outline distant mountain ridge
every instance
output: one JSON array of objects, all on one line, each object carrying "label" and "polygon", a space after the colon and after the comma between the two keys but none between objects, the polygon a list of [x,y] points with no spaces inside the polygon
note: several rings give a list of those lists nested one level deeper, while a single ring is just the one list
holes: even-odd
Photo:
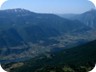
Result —
[{"label": "distant mountain ridge", "polygon": [[[29,35],[31,36],[30,34],[33,33],[32,35],[32,37],[34,33],[35,36],[32,38],[34,38],[39,35],[40,36],[41,34],[41,40],[43,36],[44,39],[44,37],[57,36],[61,34],[63,34],[68,32],[72,33],[70,32],[75,32],[75,30],[78,31],[78,30],[82,30],[83,28],[86,29],[86,28],[90,29],[90,28],[78,21],[73,21],[66,19],[64,19],[56,15],[50,14],[40,14],[31,12],[27,10],[21,9],[9,9],[11,10],[6,10],[0,11],[0,24],[1,32],[4,31],[4,32],[9,29],[11,28],[15,30],[19,33],[19,36],[21,33],[21,37],[23,35],[23,39],[24,38],[28,38],[26,37],[24,37],[24,36],[28,35],[29,38],[30,38]],[[25,32],[26,34],[26,35],[24,34]],[[31,40],[31,39],[28,39],[30,40]]]},{"label": "distant mountain ridge", "polygon": [[73,14],[69,15],[71,14],[67,15],[69,14],[65,15],[59,15],[62,17],[72,20],[78,20],[90,27],[94,29],[96,29],[96,10],[94,9],[91,10],[81,14]]},{"label": "distant mountain ridge", "polygon": [[96,28],[96,10],[93,9],[89,11],[82,14],[80,15],[82,16],[78,16],[77,19],[82,22],[88,26],[89,26],[94,29]]},{"label": "distant mountain ridge", "polygon": [[78,15],[79,14],[57,14],[58,16],[68,19],[70,19]]}]

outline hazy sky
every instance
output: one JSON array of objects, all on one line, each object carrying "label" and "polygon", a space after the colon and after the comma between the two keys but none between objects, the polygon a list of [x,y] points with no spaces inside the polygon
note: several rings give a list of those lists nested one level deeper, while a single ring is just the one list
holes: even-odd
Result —
[{"label": "hazy sky", "polygon": [[22,8],[33,11],[33,12],[44,13],[81,13],[89,10],[95,8],[95,7],[92,3],[87,0],[9,0],[3,4],[1,8],[2,9],[7,9],[18,8]]}]

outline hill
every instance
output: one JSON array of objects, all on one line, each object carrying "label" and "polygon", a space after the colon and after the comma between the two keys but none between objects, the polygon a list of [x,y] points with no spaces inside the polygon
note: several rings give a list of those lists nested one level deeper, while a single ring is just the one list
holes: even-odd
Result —
[{"label": "hill", "polygon": [[[34,58],[30,60],[24,62],[20,62],[16,63],[6,64],[4,67],[4,65],[2,66],[8,70],[10,70],[10,72],[27,72],[25,71],[30,72],[87,72],[93,68],[95,64],[96,60],[96,41],[92,41],[94,42],[90,42],[86,44],[79,46],[69,49],[66,49],[57,53],[58,52],[54,53],[47,53],[43,55],[41,55],[36,58]],[[18,65],[20,65],[20,63],[22,64],[19,68]]]}]

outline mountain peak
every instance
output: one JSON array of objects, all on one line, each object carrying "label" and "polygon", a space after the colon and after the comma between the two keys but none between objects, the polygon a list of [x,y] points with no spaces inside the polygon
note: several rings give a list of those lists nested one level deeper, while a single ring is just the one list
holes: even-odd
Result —
[{"label": "mountain peak", "polygon": [[10,15],[21,16],[27,16],[32,15],[36,15],[36,13],[30,11],[25,9],[17,8],[16,9],[12,9],[0,10],[0,16]]},{"label": "mountain peak", "polygon": [[2,12],[9,13],[29,13],[33,14],[31,13],[35,14],[35,13],[25,9],[19,8],[15,8],[17,9],[12,9],[0,10],[0,13],[4,13]]},{"label": "mountain peak", "polygon": [[86,12],[85,13],[91,14],[89,13],[93,14],[96,13],[96,9],[92,9]]},{"label": "mountain peak", "polygon": [[96,9],[92,9],[88,12],[96,12]]}]

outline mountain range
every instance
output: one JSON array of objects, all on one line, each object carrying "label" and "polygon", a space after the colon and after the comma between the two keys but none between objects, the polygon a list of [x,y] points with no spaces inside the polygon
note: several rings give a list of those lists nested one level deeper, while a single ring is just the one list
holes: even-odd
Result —
[{"label": "mountain range", "polygon": [[63,14],[62,16],[62,14],[58,16],[72,20],[78,20],[88,26],[94,29],[96,29],[96,19],[95,21],[96,17],[96,10],[94,9],[91,10],[81,14]]},{"label": "mountain range", "polygon": [[[69,19],[63,18],[57,15],[53,14],[49,14],[35,13],[28,10],[22,9],[9,9],[7,10],[1,10],[0,13],[0,55],[1,57],[0,61],[3,62],[10,60],[12,61],[16,60],[17,62],[20,58],[22,60],[36,57],[37,56],[40,54],[48,52],[61,51],[62,49],[69,48],[79,45],[80,45],[93,40],[96,39],[96,36],[93,35],[96,34],[96,31],[90,26],[86,24],[84,23],[86,22],[80,21],[76,16],[76,20],[75,18]],[[91,12],[87,12],[85,13],[80,16],[85,15],[86,17],[86,13],[90,14],[94,14],[94,10]]]}]

